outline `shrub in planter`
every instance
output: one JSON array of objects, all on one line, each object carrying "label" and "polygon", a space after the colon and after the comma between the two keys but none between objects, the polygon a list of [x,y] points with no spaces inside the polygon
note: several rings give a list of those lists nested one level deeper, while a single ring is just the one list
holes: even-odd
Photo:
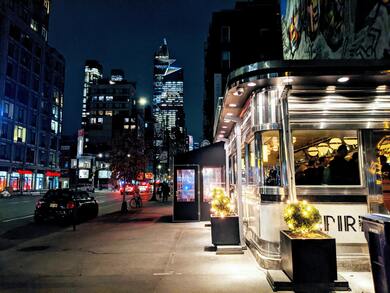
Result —
[{"label": "shrub in planter", "polygon": [[290,231],[300,234],[306,234],[307,237],[309,233],[313,233],[315,231],[319,231],[320,227],[321,217],[319,212],[317,208],[310,204],[305,201],[296,201],[298,202],[289,203],[284,211],[284,219],[287,224]]},{"label": "shrub in planter", "polygon": [[225,193],[224,189],[219,187],[216,187],[211,190],[212,195],[211,210],[213,216],[218,216],[222,217],[234,215],[234,206],[230,199]]},{"label": "shrub in planter", "polygon": [[211,223],[212,243],[215,245],[237,245],[240,243],[239,230],[239,225],[238,216],[234,212],[234,206],[229,197],[225,193],[224,189],[217,187],[212,190],[212,194],[211,211],[212,212],[211,219]]},{"label": "shrub in planter", "polygon": [[295,284],[309,284],[313,286],[317,284],[322,284],[326,286],[337,279],[336,252],[336,248],[335,239],[325,234],[320,231],[320,225],[321,217],[318,209],[304,201],[299,201],[288,204],[284,211],[284,219],[289,227],[290,231],[280,231],[281,259],[281,264],[283,270]]}]

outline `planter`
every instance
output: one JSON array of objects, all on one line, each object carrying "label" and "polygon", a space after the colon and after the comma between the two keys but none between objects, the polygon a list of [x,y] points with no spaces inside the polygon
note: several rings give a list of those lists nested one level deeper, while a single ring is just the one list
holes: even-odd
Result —
[{"label": "planter", "polygon": [[303,237],[295,234],[289,231],[280,231],[281,261],[282,269],[295,284],[328,284],[334,282],[337,278],[336,249],[335,239],[321,232],[316,232],[313,238]]},{"label": "planter", "polygon": [[211,230],[212,242],[214,246],[221,245],[240,245],[239,224],[239,220],[238,216],[234,216],[220,217],[211,216]]}]

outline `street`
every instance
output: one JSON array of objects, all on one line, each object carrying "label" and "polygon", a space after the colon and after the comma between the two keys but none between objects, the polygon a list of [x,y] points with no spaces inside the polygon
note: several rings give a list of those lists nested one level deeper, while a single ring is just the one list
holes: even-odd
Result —
[{"label": "street", "polygon": [[[17,198],[1,202],[1,206],[16,209],[16,201],[22,202],[24,209],[12,218],[2,218],[1,226],[3,231],[0,235],[0,292],[226,292],[257,292],[268,293],[272,292],[266,280],[265,271],[259,267],[250,251],[245,249],[244,255],[216,255],[211,246],[210,227],[205,227],[205,222],[172,223],[172,203],[149,202],[144,197],[144,207],[140,209],[131,209],[125,216],[120,213],[121,197],[119,193],[95,193],[101,205],[99,218],[78,225],[75,232],[71,226],[61,226],[55,223],[34,224],[31,217],[27,217],[32,210],[35,199]],[[369,273],[341,273],[351,282],[352,292],[373,292],[370,283],[359,281],[369,279]]]},{"label": "street", "polygon": [[[0,198],[0,235],[9,235],[6,237],[0,237],[0,247],[8,247],[20,242],[24,239],[22,235],[17,237],[10,232],[21,234],[28,232],[29,234],[34,233],[38,235],[44,234],[48,231],[56,230],[62,228],[51,224],[44,225],[44,228],[37,227],[32,223],[34,222],[33,218],[36,202],[39,200],[40,196],[31,196],[28,195],[24,196],[16,196],[8,198]],[[95,198],[99,204],[99,216],[118,211],[120,210],[122,200],[122,196],[119,192],[103,191],[97,191],[90,194],[95,197]],[[146,195],[141,197],[144,202],[150,198]],[[26,227],[31,227],[32,225],[35,229],[26,229]],[[25,229],[26,231],[22,233]]]}]

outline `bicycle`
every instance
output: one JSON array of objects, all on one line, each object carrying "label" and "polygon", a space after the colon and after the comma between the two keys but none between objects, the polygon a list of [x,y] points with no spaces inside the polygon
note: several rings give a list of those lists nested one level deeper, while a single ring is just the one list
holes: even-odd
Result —
[{"label": "bicycle", "polygon": [[131,208],[141,208],[142,206],[142,200],[140,195],[138,194],[139,195],[135,195],[129,200],[129,204]]}]

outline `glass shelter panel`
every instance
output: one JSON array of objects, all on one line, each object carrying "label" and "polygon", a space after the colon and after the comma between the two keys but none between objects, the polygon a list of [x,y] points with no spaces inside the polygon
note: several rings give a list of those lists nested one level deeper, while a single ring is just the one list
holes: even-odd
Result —
[{"label": "glass shelter panel", "polygon": [[280,140],[279,131],[266,131],[261,133],[261,146],[260,151],[262,170],[262,180],[261,184],[265,186],[281,186],[280,172],[281,168],[280,159]]},{"label": "glass shelter panel", "polygon": [[359,155],[358,150],[359,143],[357,130],[295,130],[292,132],[293,138],[295,170],[295,179],[296,185],[360,185],[361,180],[360,175]]},{"label": "glass shelter panel", "polygon": [[224,188],[224,185],[222,173],[222,168],[204,168],[202,169],[203,181],[203,202],[210,202],[212,199],[212,192],[213,188],[218,187]]},{"label": "glass shelter panel", "polygon": [[194,202],[195,200],[195,170],[193,169],[179,169],[181,170],[177,170],[177,201],[180,202]]}]

